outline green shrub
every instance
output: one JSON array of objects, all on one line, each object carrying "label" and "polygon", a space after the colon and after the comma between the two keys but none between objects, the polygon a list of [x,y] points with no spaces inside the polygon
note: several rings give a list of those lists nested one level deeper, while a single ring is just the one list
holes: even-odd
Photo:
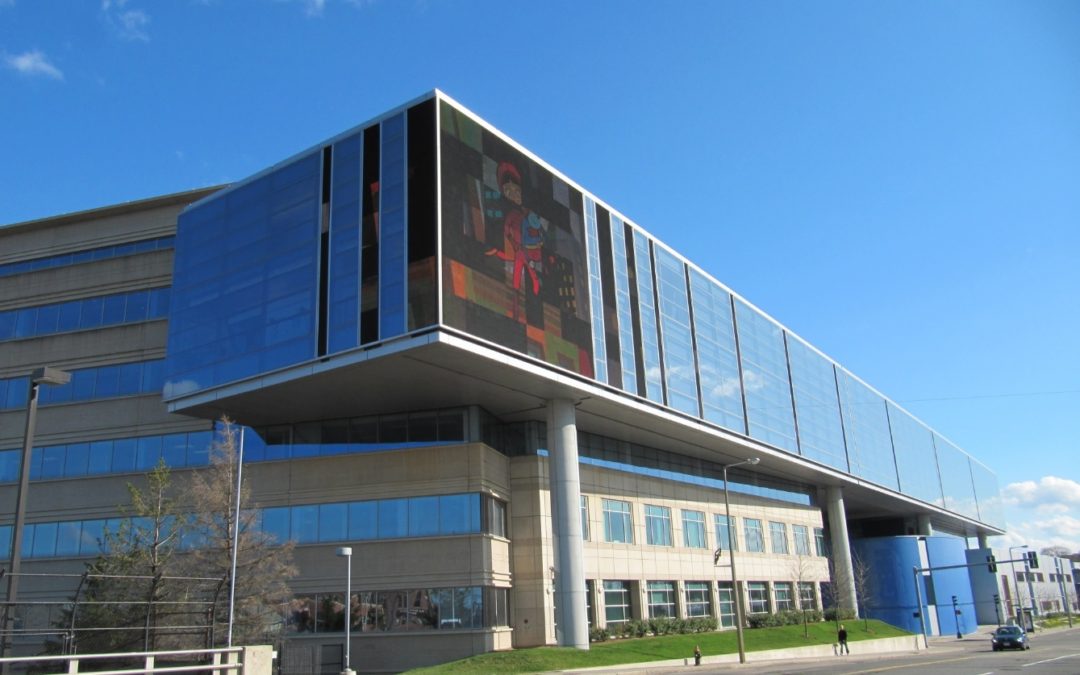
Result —
[{"label": "green shrub", "polygon": [[717,619],[713,617],[695,617],[688,620],[688,631],[695,633],[713,631],[717,629],[718,625]]},{"label": "green shrub", "polygon": [[610,637],[609,631],[606,628],[592,627],[589,632],[589,638],[590,642],[606,642]]},{"label": "green shrub", "polygon": [[761,613],[759,614],[752,614],[747,617],[747,625],[751,628],[775,627],[783,625],[780,615],[775,614]]},{"label": "green shrub", "polygon": [[644,637],[649,633],[650,629],[649,625],[646,621],[640,620],[635,620],[627,623],[627,635],[630,636],[639,638]]},{"label": "green shrub", "polygon": [[845,621],[855,619],[855,611],[848,609],[841,609],[833,607],[825,610],[824,615],[824,619],[828,621]]}]

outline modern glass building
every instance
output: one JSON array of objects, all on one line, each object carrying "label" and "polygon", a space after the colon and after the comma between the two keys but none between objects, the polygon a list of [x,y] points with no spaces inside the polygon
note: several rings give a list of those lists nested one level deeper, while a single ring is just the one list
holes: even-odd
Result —
[{"label": "modern glass building", "polygon": [[[1004,528],[995,473],[710,275],[710,260],[691,261],[437,90],[235,184],[196,195],[154,241],[122,236],[55,252],[27,244],[59,224],[46,220],[12,227],[14,248],[0,247],[0,341],[27,350],[0,371],[0,481],[15,479],[18,417],[34,357],[74,370],[73,383],[50,391],[42,412],[82,409],[119,396],[162,398],[167,408],[151,434],[123,424],[43,436],[32,475],[52,486],[103,480],[144,469],[159,457],[181,470],[203,465],[210,422],[225,414],[254,430],[246,452],[265,530],[298,543],[297,599],[284,612],[297,673],[318,662],[340,671],[333,620],[317,616],[335,591],[333,546],[348,542],[355,550],[354,634],[371,658],[357,669],[390,670],[485,650],[554,643],[587,646],[588,629],[656,616],[711,617],[730,628],[737,594],[753,612],[857,604],[850,557],[853,539],[892,538],[910,559],[934,546],[959,559]],[[72,264],[110,264],[121,249],[138,256],[175,246],[170,272],[86,297],[29,295],[32,275],[56,275]],[[110,514],[102,508],[89,519],[60,510],[35,515],[29,559],[77,559],[93,551],[93,533]],[[162,323],[153,340],[119,358],[72,359],[48,343]],[[723,468],[751,457],[760,464],[731,468],[732,513],[723,510]],[[721,560],[738,556],[739,584]],[[103,225],[86,216],[83,233]],[[90,532],[76,541],[61,532]]]}]

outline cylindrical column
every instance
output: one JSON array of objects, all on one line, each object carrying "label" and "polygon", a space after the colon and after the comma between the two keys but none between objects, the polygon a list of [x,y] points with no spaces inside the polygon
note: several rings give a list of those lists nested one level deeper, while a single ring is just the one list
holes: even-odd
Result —
[{"label": "cylindrical column", "polygon": [[917,517],[917,534],[920,536],[934,536],[933,527],[929,515],[925,514],[919,514]]},{"label": "cylindrical column", "polygon": [[557,614],[561,623],[558,633],[560,645],[589,649],[582,537],[580,514],[580,480],[575,409],[573,401],[566,399],[554,399],[548,402],[548,445],[550,468],[550,486],[557,566],[555,582],[555,599]]},{"label": "cylindrical column", "polygon": [[848,609],[857,613],[857,599],[855,587],[851,552],[846,520],[846,516],[841,487],[829,486],[826,491],[826,508],[830,531],[834,566],[834,593],[839,608]]}]

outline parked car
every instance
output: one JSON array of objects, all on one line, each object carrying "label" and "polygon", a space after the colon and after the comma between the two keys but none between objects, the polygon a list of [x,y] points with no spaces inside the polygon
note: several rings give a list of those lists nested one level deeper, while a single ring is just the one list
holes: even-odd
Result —
[{"label": "parked car", "polygon": [[997,651],[1005,649],[1018,649],[1025,650],[1030,649],[1030,643],[1027,635],[1021,627],[1017,626],[1003,626],[996,629],[992,634],[992,647],[993,651]]}]

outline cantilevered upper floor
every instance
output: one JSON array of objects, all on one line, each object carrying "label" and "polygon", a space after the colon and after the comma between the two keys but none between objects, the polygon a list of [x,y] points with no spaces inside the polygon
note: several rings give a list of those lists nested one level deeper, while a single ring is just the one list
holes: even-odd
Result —
[{"label": "cantilevered upper floor", "polygon": [[850,517],[926,516],[940,529],[962,535],[999,534],[1004,524],[995,473],[621,214],[437,90],[191,205],[179,216],[164,389],[171,411],[210,417],[225,413],[253,426],[472,404],[482,405],[503,420],[544,419],[544,401],[557,396],[577,400],[579,429],[724,463],[758,454],[761,472],[811,485],[843,485]]}]

